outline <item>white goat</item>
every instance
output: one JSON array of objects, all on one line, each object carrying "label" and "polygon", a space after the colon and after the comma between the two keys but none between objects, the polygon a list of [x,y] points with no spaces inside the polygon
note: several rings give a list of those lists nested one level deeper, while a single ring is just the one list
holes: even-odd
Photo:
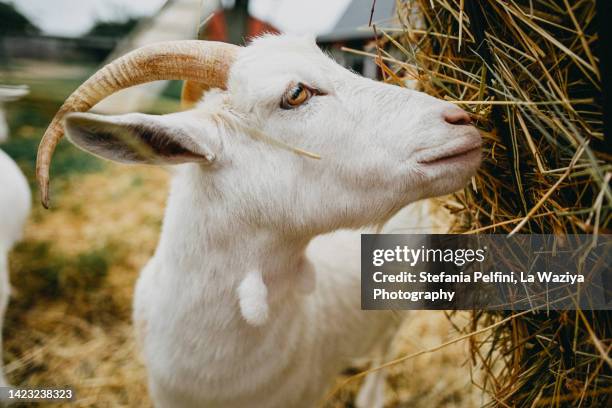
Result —
[{"label": "white goat", "polygon": [[[465,112],[449,103],[416,92],[362,78],[333,62],[309,39],[267,36],[244,48],[197,41],[158,44],[126,56],[99,71],[69,98],[47,132],[39,150],[39,173],[45,205],[47,200],[47,172],[51,153],[62,134],[61,120],[64,116],[66,133],[74,144],[98,156],[125,163],[181,164],[175,170],[158,249],[140,275],[134,299],[134,319],[146,362],[153,401],[159,407],[314,407],[334,378],[352,358],[364,355],[398,324],[390,312],[360,311],[360,233],[352,229],[384,222],[407,204],[426,197],[445,194],[461,188],[476,171],[480,160],[480,137]],[[178,78],[201,82],[201,88],[223,88],[211,91],[194,110],[159,116],[136,114],[112,116],[67,112],[84,111],[106,95],[135,83],[164,78]],[[303,151],[321,154],[319,161]]]},{"label": "white goat", "polygon": [[[9,301],[10,291],[8,260],[8,253],[13,246],[21,237],[24,225],[30,211],[31,203],[31,193],[26,179],[15,162],[4,152],[0,148],[0,387],[7,385],[2,368],[2,331],[5,312]],[[8,127],[1,104],[7,101],[11,101],[27,94],[27,88],[19,87],[0,87],[0,143],[8,138]]]}]

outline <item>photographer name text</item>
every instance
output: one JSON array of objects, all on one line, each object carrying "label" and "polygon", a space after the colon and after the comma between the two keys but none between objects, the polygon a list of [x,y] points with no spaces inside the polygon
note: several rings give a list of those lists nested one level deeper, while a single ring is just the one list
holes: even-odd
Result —
[{"label": "photographer name text", "polygon": [[[451,283],[468,284],[472,283],[493,284],[529,284],[533,283],[574,285],[586,281],[582,274],[566,272],[539,271],[535,272],[513,271],[504,272],[500,271],[480,272],[482,271],[447,273],[443,271],[434,273],[425,271],[417,272],[410,272],[406,271],[390,273],[379,271],[372,273],[372,281],[376,284],[437,284]],[[377,249],[372,252],[371,262],[374,267],[379,268],[386,264],[394,263],[414,267],[418,264],[443,263],[450,263],[458,267],[463,267],[471,264],[483,262],[487,256],[487,247],[476,249],[434,249],[423,246],[419,248],[412,248],[399,245],[392,249]],[[439,288],[435,290],[401,290],[381,288],[372,288],[372,300],[406,300],[414,302],[425,301],[443,301],[452,302],[456,295],[455,291]],[[413,286],[407,289],[417,289]]]}]

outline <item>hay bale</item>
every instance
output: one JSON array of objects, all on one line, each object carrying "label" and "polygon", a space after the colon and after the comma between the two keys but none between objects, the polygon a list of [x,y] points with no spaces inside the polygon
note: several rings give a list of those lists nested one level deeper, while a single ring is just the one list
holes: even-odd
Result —
[{"label": "hay bale", "polygon": [[[383,22],[377,27],[378,41],[372,54],[388,82],[402,84],[415,79],[426,93],[457,103],[472,114],[484,137],[484,164],[470,186],[447,201],[447,208],[458,217],[454,231],[477,233],[610,233],[612,195],[609,186],[612,170],[610,144],[604,137],[604,114],[602,104],[602,75],[598,55],[601,50],[598,35],[596,1],[542,0],[412,0],[398,3],[398,15],[402,29],[385,28]],[[481,387],[491,395],[493,405],[529,407],[534,406],[606,406],[612,392],[611,361],[609,355],[612,344],[612,314],[608,312],[569,311],[525,314],[496,327],[485,336],[471,338],[473,362],[487,373]],[[474,313],[471,329],[500,321],[506,313]]]},{"label": "hay bale", "polygon": [[601,76],[598,59],[595,0],[583,1],[571,8],[566,0],[554,0],[506,2],[497,0],[464,2],[460,0],[421,0],[402,4],[399,12],[405,28],[393,43],[389,35],[384,37],[391,47],[401,51],[401,63],[395,64],[395,76],[418,80],[425,92],[452,101],[472,113],[483,133],[486,147],[484,164],[471,188],[458,195],[451,209],[459,218],[458,230],[475,232],[572,233],[610,232],[610,205],[612,194],[608,185],[612,168],[610,150],[604,141],[601,99]]}]

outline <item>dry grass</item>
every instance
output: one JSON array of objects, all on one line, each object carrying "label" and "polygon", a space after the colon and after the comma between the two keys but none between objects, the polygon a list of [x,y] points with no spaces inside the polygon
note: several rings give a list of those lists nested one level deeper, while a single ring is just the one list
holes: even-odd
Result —
[{"label": "dry grass", "polygon": [[[595,0],[573,2],[566,0],[415,0],[398,3],[398,17],[402,28],[386,29],[382,23],[376,29],[378,40],[369,55],[376,60],[387,82],[403,85],[415,81],[427,93],[456,103],[471,113],[484,137],[484,164],[470,186],[447,202],[447,209],[457,217],[456,231],[472,233],[522,233],[587,234],[610,233],[612,194],[609,186],[612,173],[610,145],[603,136],[603,117],[598,53],[603,52],[598,43]],[[612,344],[612,312],[577,311],[527,314],[497,327],[484,337],[471,339],[473,364],[486,374],[480,386],[492,396],[491,406],[606,406],[612,392],[612,374],[609,355]],[[501,320],[507,314],[474,312],[470,331]]]},{"label": "dry grass", "polygon": [[132,293],[138,271],[152,254],[156,244],[167,188],[168,177],[165,171],[153,168],[124,168],[111,166],[103,172],[61,181],[63,193],[57,195],[54,209],[49,212],[35,206],[24,240],[11,255],[11,276],[14,292],[5,330],[5,357],[8,376],[13,384],[33,386],[68,385],[76,388],[77,406],[115,407],[120,406],[148,406],[145,371],[136,353],[130,320]]},{"label": "dry grass", "polygon": [[[571,7],[567,0],[518,1],[484,0],[465,3],[459,0],[409,1],[399,10],[405,28],[402,32],[386,33],[383,27],[379,29],[387,79],[401,83],[406,79],[416,79],[426,93],[454,102],[471,113],[482,132],[485,143],[485,162],[472,186],[456,197],[448,207],[458,218],[457,230],[473,232],[574,233],[610,232],[612,194],[608,185],[612,168],[610,152],[603,137],[602,107],[597,103],[601,95],[601,81],[596,55],[598,45],[595,23],[595,1],[582,1]],[[411,8],[411,4],[418,6],[418,12]]]}]

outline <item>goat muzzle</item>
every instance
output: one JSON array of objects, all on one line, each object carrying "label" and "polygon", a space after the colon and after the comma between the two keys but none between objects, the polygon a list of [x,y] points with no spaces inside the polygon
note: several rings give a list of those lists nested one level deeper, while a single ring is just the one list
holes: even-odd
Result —
[{"label": "goat muzzle", "polygon": [[72,93],[62,105],[42,137],[37,156],[36,174],[41,193],[41,200],[44,207],[49,208],[49,171],[52,155],[64,132],[62,120],[69,112],[85,112],[103,99],[120,90],[136,85],[159,80],[187,80],[196,89],[220,88],[225,89],[230,69],[236,58],[239,47],[228,43],[194,40],[186,40],[157,43],[137,49],[119,58],[100,69]]}]

